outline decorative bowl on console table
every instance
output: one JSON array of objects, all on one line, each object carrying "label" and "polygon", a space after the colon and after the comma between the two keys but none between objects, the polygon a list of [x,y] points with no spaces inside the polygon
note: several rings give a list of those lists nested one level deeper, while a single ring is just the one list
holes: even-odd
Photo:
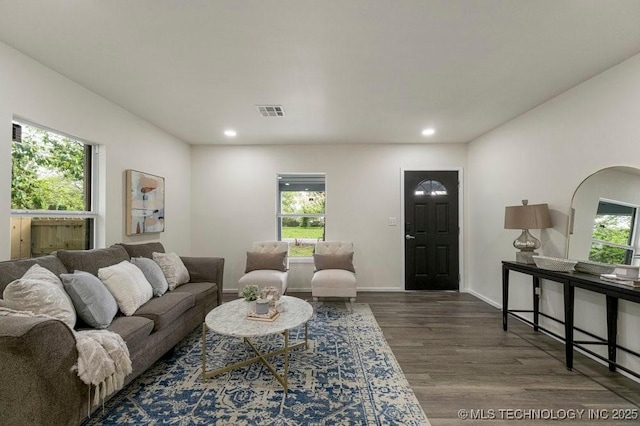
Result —
[{"label": "decorative bowl on console table", "polygon": [[538,256],[534,255],[533,258],[535,263],[538,268],[548,270],[560,272],[571,272],[574,268],[574,266],[579,262],[571,260],[562,258],[551,257],[545,256]]},{"label": "decorative bowl on console table", "polygon": [[575,267],[576,272],[580,272],[593,275],[610,274],[615,270],[615,265],[611,264],[590,261],[584,260],[579,260]]}]

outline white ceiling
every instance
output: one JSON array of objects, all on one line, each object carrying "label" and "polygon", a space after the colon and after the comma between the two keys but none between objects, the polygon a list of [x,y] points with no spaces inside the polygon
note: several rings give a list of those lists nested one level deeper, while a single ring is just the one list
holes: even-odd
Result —
[{"label": "white ceiling", "polygon": [[[101,0],[0,0],[0,40],[104,97],[191,144],[353,143],[384,143],[467,142],[597,74],[640,52],[640,0],[226,0]],[[256,111],[255,104],[283,105],[286,118],[265,118]],[[227,127],[239,132],[232,141],[222,134]],[[431,125],[437,133],[427,138],[419,133]]]}]

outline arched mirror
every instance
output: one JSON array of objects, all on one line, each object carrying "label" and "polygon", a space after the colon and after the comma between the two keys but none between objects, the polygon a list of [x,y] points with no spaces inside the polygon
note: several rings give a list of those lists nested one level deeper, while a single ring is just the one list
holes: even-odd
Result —
[{"label": "arched mirror", "polygon": [[569,224],[567,248],[567,258],[572,259],[617,264],[640,265],[640,170],[629,167],[610,167],[599,171],[586,178],[575,191],[572,200]]}]

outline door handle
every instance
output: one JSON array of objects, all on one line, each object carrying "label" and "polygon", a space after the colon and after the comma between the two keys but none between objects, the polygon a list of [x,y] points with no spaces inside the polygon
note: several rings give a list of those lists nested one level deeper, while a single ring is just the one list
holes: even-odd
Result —
[{"label": "door handle", "polygon": [[411,240],[416,238],[417,237],[407,234],[405,236],[406,241],[407,240]]}]

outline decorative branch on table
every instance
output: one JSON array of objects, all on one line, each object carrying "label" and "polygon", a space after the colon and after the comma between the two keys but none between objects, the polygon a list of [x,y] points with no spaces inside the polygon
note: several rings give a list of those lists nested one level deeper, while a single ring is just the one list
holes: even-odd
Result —
[{"label": "decorative branch on table", "polygon": [[244,286],[242,291],[241,294],[244,299],[249,302],[257,300],[260,294],[260,291],[257,285],[249,284]]}]

